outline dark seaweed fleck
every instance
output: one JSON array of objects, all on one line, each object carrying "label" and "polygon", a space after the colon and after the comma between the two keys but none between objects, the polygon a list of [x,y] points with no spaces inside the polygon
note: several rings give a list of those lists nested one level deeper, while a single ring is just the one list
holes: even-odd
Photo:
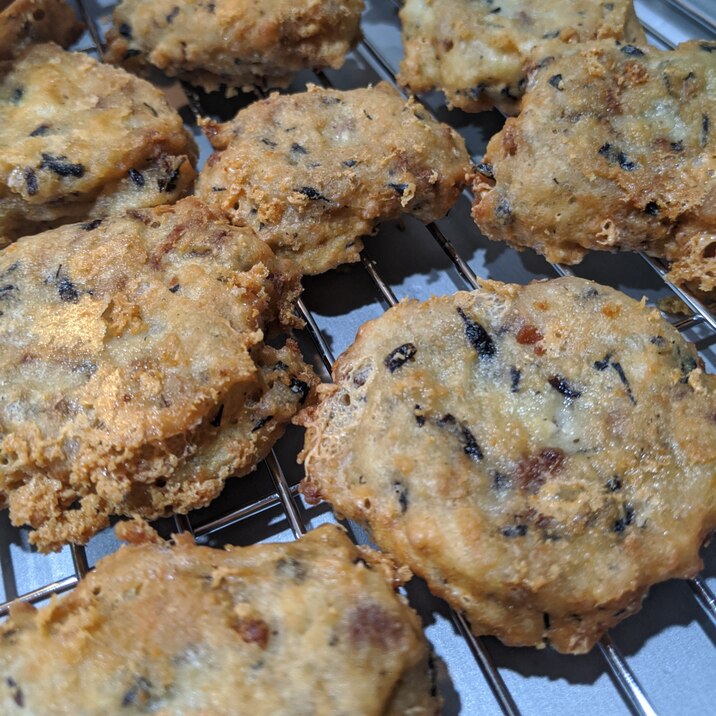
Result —
[{"label": "dark seaweed fleck", "polygon": [[367,118],[367,119],[372,121],[373,119],[373,117],[364,109],[363,108],[363,113]]},{"label": "dark seaweed fleck", "polygon": [[685,384],[688,383],[688,377],[691,372],[697,368],[698,364],[696,360],[693,356],[689,355],[683,356],[682,354],[680,357],[682,377],[680,382]]},{"label": "dark seaweed fleck", "polygon": [[212,426],[217,428],[220,427],[222,421],[224,408],[224,404],[221,404],[218,409],[214,417],[210,422]]},{"label": "dark seaweed fleck", "polygon": [[465,325],[465,334],[469,342],[481,358],[490,358],[494,356],[496,351],[495,345],[492,339],[484,328],[477,322],[468,317],[459,306],[457,310]]},{"label": "dark seaweed fleck", "polygon": [[307,576],[307,570],[304,564],[294,557],[280,557],[276,563],[276,570],[278,573],[291,579],[298,583],[303,582]]},{"label": "dark seaweed fleck", "polygon": [[625,153],[616,149],[609,143],[605,143],[598,151],[598,154],[602,156],[610,163],[618,163],[621,169],[628,171],[633,171],[638,167],[638,163],[629,159]]},{"label": "dark seaweed fleck", "polygon": [[619,49],[624,54],[630,56],[634,56],[638,57],[640,56],[644,56],[644,52],[640,49],[633,45],[625,45]]},{"label": "dark seaweed fleck", "polygon": [[655,202],[651,202],[647,203],[644,210],[646,214],[654,216],[659,215],[660,211],[659,205]]},{"label": "dark seaweed fleck", "polygon": [[11,102],[17,105],[22,98],[24,94],[24,89],[18,87],[13,90],[11,97]]},{"label": "dark seaweed fleck", "polygon": [[17,290],[16,286],[12,284],[8,284],[0,286],[0,300],[7,300],[13,291]]},{"label": "dark seaweed fleck", "polygon": [[515,537],[521,537],[526,535],[528,530],[528,526],[524,524],[517,524],[506,527],[501,530],[501,534],[506,537],[512,538]]},{"label": "dark seaweed fleck", "polygon": [[497,14],[501,12],[501,7],[497,7],[490,10],[489,10],[488,14]]},{"label": "dark seaweed fleck", "polygon": [[342,164],[347,167],[350,168],[356,165],[357,164],[357,160],[350,159],[350,160],[343,161]]},{"label": "dark seaweed fleck", "polygon": [[131,167],[128,172],[130,178],[135,185],[142,188],[145,184],[145,179],[143,174],[139,171]]},{"label": "dark seaweed fleck", "polygon": [[61,301],[69,303],[76,303],[79,301],[80,293],[72,282],[68,278],[64,277],[58,280],[57,284],[57,288]]},{"label": "dark seaweed fleck", "polygon": [[556,30],[546,33],[542,36],[542,39],[554,39],[558,37],[560,33],[560,30]]},{"label": "dark seaweed fleck", "polygon": [[633,395],[629,382],[623,369],[620,363],[616,362],[611,362],[611,366],[615,371],[619,377],[621,381],[625,387],[627,394],[632,404],[636,404],[636,401]]},{"label": "dark seaweed fleck", "polygon": [[216,6],[214,2],[208,2],[206,6],[208,12],[212,14],[216,11],[215,10]]},{"label": "dark seaweed fleck", "polygon": [[166,17],[166,20],[168,24],[172,24],[173,21],[180,11],[180,9],[178,6],[174,6],[171,11]]},{"label": "dark seaweed fleck", "polygon": [[266,425],[266,424],[272,420],[274,416],[270,415],[264,417],[257,420],[253,427],[251,433],[256,432]]},{"label": "dark seaweed fleck", "polygon": [[159,179],[157,182],[159,191],[167,193],[173,192],[176,188],[180,173],[180,169],[177,167],[167,177]]},{"label": "dark seaweed fleck", "polygon": [[563,78],[562,74],[554,74],[547,82],[553,87],[559,90],[559,91],[563,91],[564,87],[559,85],[563,85]]},{"label": "dark seaweed fleck", "polygon": [[623,532],[627,526],[631,525],[634,521],[635,510],[634,510],[633,506],[627,503],[623,506],[624,512],[624,516],[616,520],[613,526],[613,531],[617,533]]},{"label": "dark seaweed fleck", "polygon": [[270,147],[273,148],[277,147],[277,143],[265,137],[261,139],[261,142]]},{"label": "dark seaweed fleck", "polygon": [[97,219],[81,224],[81,228],[85,231],[91,231],[95,229],[101,225],[103,219]]},{"label": "dark seaweed fleck", "polygon": [[132,35],[132,30],[129,24],[125,23],[121,23],[118,28],[118,31],[120,35],[126,38],[131,39]]},{"label": "dark seaweed fleck", "polygon": [[28,136],[33,137],[44,136],[47,132],[50,127],[50,125],[43,123],[34,129]]},{"label": "dark seaweed fleck", "polygon": [[23,692],[12,677],[7,677],[6,680],[7,685],[12,691],[12,696],[13,700],[18,707],[23,708],[24,706],[24,696]]},{"label": "dark seaweed fleck", "polygon": [[85,174],[85,167],[80,163],[73,163],[67,160],[67,156],[56,156],[42,152],[42,161],[39,168],[46,168],[60,176],[64,177],[68,176],[81,177]]},{"label": "dark seaweed fleck", "polygon": [[297,143],[293,143],[291,147],[291,151],[295,153],[304,155],[308,154],[308,150],[307,150],[301,145]]},{"label": "dark seaweed fleck", "polygon": [[706,113],[702,115],[701,130],[701,146],[705,147],[708,141],[710,122],[709,117]]},{"label": "dark seaweed fleck", "polygon": [[619,476],[615,475],[607,481],[606,486],[609,492],[614,492],[618,491],[622,488],[622,484],[621,480]]},{"label": "dark seaweed fleck", "polygon": [[511,366],[510,370],[511,382],[511,392],[514,393],[518,392],[520,384],[521,378],[521,372],[516,366]]},{"label": "dark seaweed fleck", "polygon": [[671,142],[670,145],[671,150],[675,152],[679,152],[683,151],[683,142],[684,141],[680,140],[675,142]]},{"label": "dark seaweed fleck", "polygon": [[549,613],[544,612],[543,615],[543,622],[545,630],[549,630],[551,622]]},{"label": "dark seaweed fleck", "polygon": [[404,196],[405,192],[408,188],[408,184],[402,183],[389,183],[388,186],[394,190],[400,197]]},{"label": "dark seaweed fleck", "polygon": [[603,6],[606,10],[611,11],[614,9],[614,4],[610,2],[606,3],[605,2]]},{"label": "dark seaweed fleck", "polygon": [[494,175],[493,166],[488,163],[479,163],[476,168],[479,173],[491,179],[494,179]]},{"label": "dark seaweed fleck", "polygon": [[403,366],[406,362],[413,361],[417,350],[416,346],[412,343],[406,343],[399,346],[388,354],[384,360],[384,364],[388,369],[392,373],[399,368]]},{"label": "dark seaweed fleck", "polygon": [[511,481],[509,477],[503,473],[498,472],[500,471],[495,471],[492,475],[492,485],[494,489],[498,490],[502,490],[507,488],[511,486]]},{"label": "dark seaweed fleck", "polygon": [[212,186],[211,190],[216,193],[226,191],[226,189],[225,187],[217,186]]},{"label": "dark seaweed fleck", "polygon": [[408,491],[406,486],[403,483],[395,481],[393,486],[396,493],[401,510],[402,514],[406,512],[408,507]]},{"label": "dark seaweed fleck", "polygon": [[327,202],[331,201],[327,197],[322,194],[316,189],[312,187],[308,186],[304,186],[294,190],[306,196],[312,200],[322,200]]},{"label": "dark seaweed fleck", "polygon": [[122,706],[127,707],[143,703],[145,699],[152,687],[151,681],[141,676],[136,678],[134,685],[124,694],[122,701]]},{"label": "dark seaweed fleck", "polygon": [[711,53],[716,52],[716,43],[710,43],[704,42],[699,44],[700,49],[709,53]]},{"label": "dark seaweed fleck", "polygon": [[483,459],[483,454],[472,432],[466,426],[462,425],[461,429],[462,435],[463,449],[465,453],[475,461],[479,461]]},{"label": "dark seaweed fleck", "polygon": [[508,200],[504,197],[500,199],[495,208],[495,215],[498,220],[502,223],[507,223],[511,219],[512,213],[511,206]]},{"label": "dark seaweed fleck", "polygon": [[414,408],[414,414],[416,422],[419,427],[423,427],[426,421],[425,416],[420,413],[421,409],[420,405],[416,404]]},{"label": "dark seaweed fleck", "polygon": [[609,363],[611,358],[611,354],[607,354],[602,360],[594,361],[594,368],[600,371],[606,370],[609,366]]},{"label": "dark seaweed fleck", "polygon": [[651,344],[656,345],[662,347],[666,344],[666,341],[663,336],[655,335],[657,336],[651,336],[649,340]]},{"label": "dark seaweed fleck", "polygon": [[39,189],[39,185],[36,173],[33,169],[28,167],[24,171],[24,177],[26,185],[28,195],[32,196],[36,195]]},{"label": "dark seaweed fleck", "polygon": [[181,287],[178,283],[174,285],[170,287],[169,286],[169,291],[173,293],[175,293],[179,291]]},{"label": "dark seaweed fleck", "polygon": [[158,117],[158,113],[156,109],[147,103],[143,101],[143,105],[152,113],[154,117]]},{"label": "dark seaweed fleck", "polygon": [[556,390],[567,398],[570,399],[574,399],[579,398],[582,394],[582,392],[572,387],[564,377],[559,375],[553,375],[548,380],[549,384]]},{"label": "dark seaweed fleck", "polygon": [[296,378],[291,378],[290,384],[289,386],[292,393],[300,395],[300,404],[304,403],[310,391],[310,387],[307,383]]}]

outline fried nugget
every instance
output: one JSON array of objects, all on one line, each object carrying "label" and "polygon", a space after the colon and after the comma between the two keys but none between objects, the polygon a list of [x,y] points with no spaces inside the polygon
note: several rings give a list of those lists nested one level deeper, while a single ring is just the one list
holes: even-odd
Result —
[{"label": "fried nugget", "polygon": [[598,1],[592,0],[542,0],[538,3],[513,0],[407,0],[400,13],[403,29],[404,58],[401,64],[399,82],[416,93],[437,89],[444,90],[449,106],[469,112],[478,112],[496,107],[510,115],[518,112],[526,81],[524,67],[535,51],[542,56],[561,54],[569,44],[604,38],[611,38],[632,43],[646,43],[645,34],[636,17],[631,0]]},{"label": "fried nugget", "polygon": [[716,290],[716,133],[711,125],[716,121],[716,42],[690,41],[669,52],[606,41],[585,46],[562,58],[548,58],[538,63],[519,118],[508,120],[503,130],[491,139],[474,185],[475,199],[473,215],[482,232],[492,239],[505,241],[516,248],[532,247],[553,262],[579,263],[588,250],[641,251],[672,261],[669,279],[677,283],[691,282],[704,292]]},{"label": "fried nugget", "polygon": [[[108,714],[140,714],[232,716],[243,712],[258,716],[313,715],[437,716],[441,701],[431,694],[428,646],[421,631],[419,618],[393,590],[376,553],[356,548],[337,526],[324,526],[294,543],[265,544],[219,550],[194,545],[190,537],[177,536],[173,545],[158,540],[125,546],[105,559],[72,592],[39,611],[25,603],[11,606],[11,619],[0,627],[0,708],[5,716],[55,713],[59,703],[66,713],[100,716]],[[121,534],[136,530],[122,522]]]},{"label": "fried nugget", "polygon": [[0,3],[0,61],[9,60],[26,46],[33,43],[55,42],[65,48],[78,39],[82,31],[82,25],[78,22],[74,12],[64,0],[6,0]]},{"label": "fried nugget", "polygon": [[0,78],[0,247],[20,237],[68,223],[97,218],[131,209],[174,202],[191,188],[195,175],[196,144],[160,90],[118,68],[101,64],[84,54],[67,52],[52,44],[32,46],[13,63],[6,64]]},{"label": "fried nugget", "polygon": [[586,653],[606,630],[637,611],[651,584],[672,578],[694,576],[702,566],[698,551],[716,524],[716,376],[705,374],[695,350],[653,309],[611,288],[573,277],[519,286],[486,281],[480,289],[424,302],[406,301],[362,327],[354,344],[333,366],[335,385],[321,387],[321,403],[301,416],[307,429],[304,457],[307,476],[301,491],[311,502],[325,497],[340,514],[368,526],[377,545],[427,580],[429,588],[467,616],[475,634],[492,634],[511,646],[552,644],[559,652]]},{"label": "fried nugget", "polygon": [[247,0],[215,0],[211,2],[184,2],[173,0],[123,0],[114,11],[114,26],[108,34],[108,60],[139,70],[152,64],[171,76],[180,78],[211,92],[224,86],[230,96],[240,88],[249,91],[254,88],[287,87],[296,72],[303,69],[340,68],[347,52],[354,47],[360,36],[359,24],[364,0],[264,0],[258,3]]},{"label": "fried nugget", "polygon": [[197,194],[207,203],[222,210],[234,224],[253,227],[278,255],[292,259],[304,274],[317,274],[343,263],[357,261],[363,245],[360,237],[372,232],[378,223],[408,213],[427,223],[440,218],[454,205],[473,168],[461,137],[449,127],[434,120],[414,101],[405,102],[389,84],[381,83],[374,87],[345,91],[329,90],[311,86],[305,94],[275,95],[240,111],[234,120],[220,126],[211,121],[204,122],[205,131],[217,152],[209,159],[197,182]]},{"label": "fried nugget", "polygon": [[196,199],[188,198],[174,206],[132,211],[123,216],[68,226],[18,241],[0,253],[0,476],[0,490],[14,524],[34,527],[29,539],[42,550],[58,549],[65,542],[82,543],[107,524],[110,515],[139,515],[150,519],[203,506],[219,494],[227,476],[248,474],[267,453],[307,397],[316,378],[291,340],[278,350],[263,343],[265,325],[276,319],[290,323],[299,281],[251,231],[229,226]]}]

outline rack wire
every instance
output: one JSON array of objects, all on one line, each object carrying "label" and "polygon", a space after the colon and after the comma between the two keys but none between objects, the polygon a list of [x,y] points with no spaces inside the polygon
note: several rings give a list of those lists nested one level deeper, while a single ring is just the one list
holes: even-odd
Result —
[{"label": "rack wire", "polygon": [[[301,537],[308,528],[296,485],[289,485],[278,457],[273,449],[263,463],[271,481],[272,489],[269,494],[247,504],[236,507],[208,520],[195,522],[192,515],[178,515],[173,519],[176,532],[188,531],[198,538],[208,536],[273,509],[280,508],[295,539]],[[633,713],[648,716],[657,714],[648,696],[611,636],[606,635],[599,644],[599,650],[614,681],[620,688],[625,704]],[[511,693],[482,639],[472,635],[463,616],[451,610],[450,614],[457,630],[467,643],[502,712],[508,716],[516,716],[520,712]],[[692,312],[688,317],[672,320],[673,325],[682,332],[702,325],[716,335],[716,316],[713,309],[685,288],[674,285],[665,277],[669,270],[660,260],[641,254],[645,263]],[[41,586],[16,598],[22,601],[36,603],[74,588],[89,570],[86,552],[82,546],[70,546],[73,574]],[[473,289],[479,286],[478,277],[467,260],[436,223],[426,226],[429,234],[448,259],[455,272],[466,288]],[[297,303],[297,312],[305,324],[305,329],[328,375],[334,362],[334,356],[316,318],[302,298]],[[379,76],[397,87],[395,69],[379,48],[365,38],[356,51],[357,56]],[[379,265],[365,249],[360,259],[362,266],[378,297],[386,309],[396,304],[398,300],[388,281],[381,275]],[[712,624],[716,626],[716,597],[701,575],[688,581],[695,599]],[[94,51],[102,59],[104,47],[101,33],[87,0],[76,0],[91,39],[91,46],[80,51]],[[716,33],[716,23],[690,0],[665,0],[668,4],[685,13],[708,33]],[[667,46],[674,47],[667,36],[650,26],[646,26],[647,32]],[[559,276],[574,275],[570,267],[551,263],[552,270]],[[325,87],[333,86],[325,72],[315,72],[316,80]],[[0,618],[7,615],[11,601],[0,604]],[[197,115],[200,110],[188,92],[190,106]],[[472,202],[472,196],[466,191],[466,198]],[[433,112],[425,102],[426,111]]]}]

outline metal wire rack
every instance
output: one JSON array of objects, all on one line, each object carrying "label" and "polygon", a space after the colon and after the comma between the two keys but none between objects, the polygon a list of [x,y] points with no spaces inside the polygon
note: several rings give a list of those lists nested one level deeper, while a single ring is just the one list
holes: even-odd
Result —
[{"label": "metal wire rack", "polygon": [[[207,518],[195,514],[174,517],[173,531],[189,531],[197,538],[207,538],[238,524],[245,524],[279,510],[295,539],[304,534],[311,520],[297,493],[297,486],[289,483],[275,449],[262,464],[270,483],[268,493],[247,502],[239,500]],[[624,710],[645,715],[657,714],[648,694],[612,637],[608,635],[598,644],[603,666],[621,692]],[[457,632],[465,641],[479,667],[479,671],[493,695],[499,712],[512,716],[521,713],[486,640],[474,637],[462,616],[450,610],[449,614]],[[666,280],[667,267],[659,260],[641,254],[644,267],[662,281],[668,291],[683,301],[691,312],[689,316],[671,320],[680,331],[701,330],[700,336],[707,344],[716,338],[716,312],[686,289],[674,285]],[[447,260],[447,269],[453,273],[456,288],[477,288],[477,274],[461,243],[452,238],[436,223],[426,226],[428,234]],[[36,603],[71,589],[83,578],[90,568],[85,548],[73,545],[69,549],[73,573],[18,595],[5,583],[6,596]],[[395,85],[395,63],[372,37],[366,37],[353,55],[363,71],[372,74],[368,82],[380,77]],[[296,309],[306,323],[305,331],[328,380],[334,359],[330,339],[320,325],[321,321],[300,298]],[[369,250],[364,251],[360,266],[375,296],[385,308],[397,304],[398,297],[372,253],[374,245],[369,243]],[[691,0],[654,0],[673,7],[695,22],[700,37],[716,34],[716,23],[698,2]],[[706,618],[706,624],[716,629],[716,597],[702,576],[689,581],[691,592]],[[87,26],[90,45],[80,50],[95,52],[101,58],[103,49],[102,34],[96,20],[98,8],[86,0],[78,0],[77,5]],[[663,30],[645,22],[645,27],[652,40],[672,48],[674,44]],[[327,87],[335,86],[336,73],[317,72],[309,79]],[[551,273],[559,275],[573,275],[572,268],[550,263]],[[192,93],[186,92],[194,115],[205,112]],[[7,614],[10,600],[0,604],[0,618]],[[369,12],[380,5],[380,0],[367,1]],[[423,104],[434,114],[436,109],[429,101]],[[465,191],[464,201],[471,202],[472,196]],[[593,713],[601,713],[599,705],[595,703]],[[487,706],[480,712],[489,713]]]}]

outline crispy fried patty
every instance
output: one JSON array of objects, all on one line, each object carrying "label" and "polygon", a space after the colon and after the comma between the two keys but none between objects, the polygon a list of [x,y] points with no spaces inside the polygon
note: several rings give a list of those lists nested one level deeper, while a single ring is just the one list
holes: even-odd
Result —
[{"label": "crispy fried patty", "polygon": [[138,69],[151,65],[209,91],[225,86],[230,95],[242,87],[248,91],[255,86],[263,88],[288,86],[293,75],[301,69],[340,68],[348,52],[360,38],[359,22],[364,0],[263,0],[221,0],[194,2],[171,0],[123,0],[114,10],[114,26],[108,34],[108,60]]},{"label": "crispy fried patty", "polygon": [[432,119],[417,103],[404,101],[386,82],[373,87],[348,91],[326,90],[311,86],[307,92],[291,95],[276,95],[243,109],[233,121],[220,125],[205,121],[204,128],[216,151],[201,173],[196,192],[206,202],[224,211],[234,224],[252,226],[277,254],[292,259],[304,274],[317,274],[346,262],[357,261],[363,245],[360,237],[372,232],[378,223],[407,213],[427,222],[440,218],[454,205],[472,170],[463,139],[451,128]]},{"label": "crispy fried patty", "polygon": [[[175,716],[188,714],[290,716],[437,716],[440,700],[431,694],[428,648],[417,616],[391,588],[387,569],[376,554],[354,547],[338,527],[324,526],[295,543],[267,544],[222,550],[196,546],[184,535],[173,546],[159,541],[126,546],[102,561],[73,592],[39,611],[21,602],[11,608],[11,619],[0,627],[0,710],[7,716],[56,714],[60,703],[64,712],[95,716],[156,713]],[[136,540],[138,528],[123,522],[122,533]]]},{"label": "crispy fried patty", "polygon": [[29,538],[43,550],[57,549],[65,542],[83,542],[107,524],[110,514],[137,515],[152,518],[205,505],[219,493],[227,476],[247,474],[263,458],[307,397],[315,378],[292,340],[279,349],[264,344],[263,326],[277,318],[291,321],[292,301],[299,291],[296,277],[248,230],[229,226],[193,197],[173,206],[133,211],[124,216],[68,226],[18,241],[0,253],[0,472],[0,491],[14,525],[28,524],[35,529]]},{"label": "crispy fried patty", "polygon": [[704,374],[695,350],[654,310],[611,289],[575,277],[519,286],[485,282],[481,289],[422,302],[406,301],[362,327],[354,344],[333,366],[335,385],[321,388],[321,404],[302,415],[308,429],[304,454],[307,477],[301,489],[308,499],[326,498],[340,514],[369,526],[377,545],[426,579],[430,588],[467,615],[475,634],[494,634],[509,645],[552,645],[561,652],[586,652],[606,630],[637,610],[650,585],[668,578],[692,576],[700,569],[699,548],[716,524],[716,377]]},{"label": "crispy fried patty", "polygon": [[595,39],[610,38],[631,43],[646,42],[644,32],[637,20],[631,0],[600,1],[596,0],[541,0],[537,3],[520,0],[407,0],[400,13],[403,26],[404,57],[400,70],[399,81],[415,93],[438,88],[444,91],[449,105],[471,112],[479,112],[495,106],[510,114],[518,113],[526,81],[525,67],[536,53],[543,57],[562,53],[568,45]]},{"label": "crispy fried patty", "polygon": [[538,62],[519,117],[508,120],[503,130],[491,139],[475,184],[474,218],[485,235],[519,248],[532,247],[552,261],[578,263],[589,249],[642,251],[672,261],[669,279],[678,283],[692,283],[705,292],[716,288],[716,42],[691,41],[669,52],[606,41],[585,45],[560,58],[547,57]]},{"label": "crispy fried patty", "polygon": [[196,146],[178,114],[168,103],[162,91],[120,69],[104,65],[83,54],[67,52],[52,44],[34,46],[0,70],[0,247],[21,236],[37,233],[66,223],[99,218],[130,209],[172,203],[188,191],[195,176]]}]

